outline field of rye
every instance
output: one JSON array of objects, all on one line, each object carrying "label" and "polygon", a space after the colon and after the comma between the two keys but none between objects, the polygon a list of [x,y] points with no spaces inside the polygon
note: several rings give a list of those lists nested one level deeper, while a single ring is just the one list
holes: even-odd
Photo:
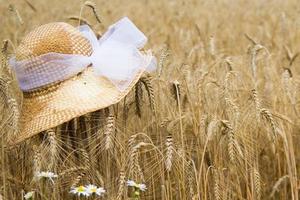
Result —
[{"label": "field of rye", "polygon": [[[97,0],[93,1],[75,0],[0,0],[0,36],[1,48],[0,89],[0,132],[1,136],[0,169],[0,199],[9,200],[29,199],[38,200],[96,199],[119,200],[125,199],[172,200],[252,200],[267,199],[298,200],[300,187],[300,119],[300,55],[300,5],[297,0],[140,0]],[[77,118],[29,139],[15,147],[8,146],[7,141],[12,134],[18,134],[18,119],[22,105],[22,94],[19,90],[14,74],[10,69],[8,60],[24,35],[37,26],[51,22],[63,21],[73,25],[88,24],[101,36],[113,22],[127,15],[149,38],[146,48],[152,50],[158,61],[157,71],[150,74],[144,74],[130,93],[118,104]]]}]

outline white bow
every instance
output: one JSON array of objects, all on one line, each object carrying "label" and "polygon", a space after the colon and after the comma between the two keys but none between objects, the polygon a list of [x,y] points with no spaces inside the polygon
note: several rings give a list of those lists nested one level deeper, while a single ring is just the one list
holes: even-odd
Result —
[{"label": "white bow", "polygon": [[108,31],[98,40],[92,30],[86,25],[80,26],[79,30],[85,38],[87,38],[92,46],[93,52],[91,56],[76,55],[55,53],[48,53],[28,60],[16,61],[14,57],[10,60],[10,64],[15,71],[19,82],[20,88],[24,91],[30,90],[53,83],[65,80],[84,70],[88,66],[92,64],[94,71],[97,75],[107,77],[121,91],[125,90],[129,85],[137,73],[144,70],[151,71],[156,68],[156,61],[150,52],[142,53],[139,49],[143,47],[147,41],[147,39],[143,33],[126,17],[109,27]]}]

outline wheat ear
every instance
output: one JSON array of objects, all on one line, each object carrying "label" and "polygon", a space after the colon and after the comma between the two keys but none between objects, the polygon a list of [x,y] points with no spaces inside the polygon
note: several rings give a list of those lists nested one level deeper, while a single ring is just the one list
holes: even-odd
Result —
[{"label": "wheat ear", "polygon": [[122,171],[121,170],[119,177],[119,185],[116,199],[119,200],[121,200],[123,196],[125,188],[125,181],[126,183],[125,178],[125,173]]},{"label": "wheat ear", "polygon": [[141,142],[132,147],[132,148],[130,152],[130,157],[129,162],[130,170],[133,174],[136,180],[141,179],[143,181],[144,181],[144,177],[141,166],[140,167],[139,160],[139,149],[146,144],[143,142]]},{"label": "wheat ear", "polygon": [[34,155],[33,158],[33,172],[34,176],[41,171],[42,166],[41,159],[41,155],[40,148],[36,146],[33,146]]},{"label": "wheat ear", "polygon": [[181,104],[180,103],[179,100],[180,102],[181,93],[181,89],[179,81],[176,80],[172,82],[172,92],[173,96],[176,101],[177,105]]},{"label": "wheat ear", "polygon": [[115,136],[113,136],[115,132],[115,119],[113,115],[109,115],[106,120],[106,125],[104,133],[105,139],[105,150],[108,150],[113,148],[114,147],[113,138]]},{"label": "wheat ear", "polygon": [[279,188],[283,182],[284,183],[288,178],[289,180],[289,176],[287,175],[280,177],[276,182],[273,187],[270,195],[270,198],[274,197],[274,196],[277,191],[279,191]]},{"label": "wheat ear", "polygon": [[268,121],[271,127],[272,131],[272,134],[273,132],[271,139],[272,137],[273,142],[274,142],[277,136],[277,127],[274,119],[272,114],[268,109],[264,108],[263,107],[260,111],[260,113],[262,117],[262,118],[266,119],[267,123]]},{"label": "wheat ear", "polygon": [[220,185],[219,175],[217,171],[218,170],[214,170],[214,177],[213,175],[214,179],[214,194],[215,200],[221,200]]},{"label": "wheat ear", "polygon": [[50,159],[49,166],[51,170],[51,168],[55,169],[56,165],[56,160],[58,156],[58,142],[56,136],[56,135],[53,129],[50,129],[46,131],[48,135],[49,145],[50,155]]},{"label": "wheat ear", "polygon": [[95,3],[90,1],[87,1],[83,4],[86,6],[91,8],[96,19],[98,23],[101,23],[100,17],[97,7],[96,9],[96,4]]},{"label": "wheat ear", "polygon": [[24,22],[17,8],[12,4],[9,5],[9,10],[15,14],[17,19],[18,19],[19,22],[22,26],[24,23]]},{"label": "wheat ear", "polygon": [[236,154],[238,151],[237,146],[236,148],[237,143],[235,138],[235,134],[232,126],[230,122],[226,120],[221,120],[223,127],[224,125],[225,130],[226,131],[224,131],[227,136],[228,140],[228,151],[230,160],[232,163],[236,163],[237,156]]},{"label": "wheat ear", "polygon": [[168,45],[166,45],[165,48],[164,47],[160,55],[158,65],[158,71],[159,69],[158,76],[160,77],[162,73],[165,61],[166,61],[170,54],[170,51]]},{"label": "wheat ear", "polygon": [[142,82],[140,81],[139,80],[135,86],[135,98],[136,114],[139,115],[137,116],[141,118],[142,114],[142,99],[143,97]]},{"label": "wheat ear", "polygon": [[174,152],[174,148],[173,139],[171,135],[170,135],[168,136],[167,136],[165,144],[166,148],[166,153],[165,164],[167,171],[171,171],[173,159]]},{"label": "wheat ear", "polygon": [[256,196],[256,199],[259,200],[261,199],[261,177],[259,171],[255,168],[254,167],[253,172],[254,184]]},{"label": "wheat ear", "polygon": [[140,79],[142,83],[143,83],[145,87],[149,97],[150,107],[153,112],[156,113],[156,107],[155,94],[154,89],[152,85],[152,78],[149,74],[147,75],[140,78],[142,79]]},{"label": "wheat ear", "polygon": [[68,19],[71,20],[77,21],[81,23],[79,24],[82,25],[86,24],[91,27],[92,27],[92,24],[86,19],[82,17],[76,16],[69,16]]},{"label": "wheat ear", "polygon": [[260,100],[258,96],[258,93],[256,89],[254,89],[250,92],[252,92],[252,95],[255,106],[256,112],[256,119],[259,124],[260,121],[260,116],[261,104]]}]

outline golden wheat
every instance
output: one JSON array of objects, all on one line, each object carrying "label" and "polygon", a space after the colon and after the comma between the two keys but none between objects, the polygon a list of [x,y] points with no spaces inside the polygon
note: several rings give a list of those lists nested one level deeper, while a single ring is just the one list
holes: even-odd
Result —
[{"label": "golden wheat", "polygon": [[[206,0],[117,1],[53,0],[49,1],[27,0],[21,1],[11,0],[7,2],[0,0],[1,51],[0,86],[0,133],[1,137],[0,198],[5,200],[22,199],[27,192],[34,191],[34,200],[83,199],[70,193],[71,188],[93,184],[106,190],[102,199],[115,200],[131,199],[148,200],[191,200],[210,199],[251,200],[266,199],[275,200],[299,200],[299,177],[300,151],[296,150],[300,143],[299,98],[300,75],[299,64],[299,29],[297,0],[282,1],[278,0],[266,1],[255,0],[251,1]],[[19,120],[22,115],[22,97],[14,72],[10,67],[9,62],[24,35],[37,26],[54,21],[64,21],[80,25],[86,24],[94,30],[99,38],[111,23],[124,16],[128,16],[148,38],[146,49],[151,48],[157,59],[157,70],[150,74],[144,74],[127,96],[117,104],[73,119],[59,126],[43,132],[14,147],[8,146],[8,142],[23,128],[19,126]],[[38,173],[50,171],[58,176],[51,181],[37,178]],[[127,185],[129,180],[147,187],[146,191],[140,191],[135,187]],[[88,199],[101,199],[91,195]]]}]

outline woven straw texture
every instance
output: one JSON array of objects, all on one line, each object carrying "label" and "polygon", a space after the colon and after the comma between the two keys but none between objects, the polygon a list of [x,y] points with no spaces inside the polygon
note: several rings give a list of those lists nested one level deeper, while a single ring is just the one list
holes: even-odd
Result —
[{"label": "woven straw texture", "polygon": [[[106,78],[97,76],[93,71],[93,67],[87,67],[83,72],[67,80],[40,88],[36,90],[24,93],[23,103],[21,111],[21,117],[19,122],[20,132],[11,140],[10,144],[14,145],[19,143],[30,137],[48,129],[52,128],[79,116],[107,107],[120,101],[131,89],[139,79],[143,72],[138,73],[127,89],[121,92]],[[47,53],[53,52],[67,54],[91,55],[92,49],[87,39],[83,37],[77,29],[66,23],[51,23],[39,27],[34,30],[25,37],[19,46],[16,51],[16,59],[20,60],[32,58]],[[145,64],[146,66],[150,61],[150,55]],[[38,62],[32,66],[38,68]]]}]

